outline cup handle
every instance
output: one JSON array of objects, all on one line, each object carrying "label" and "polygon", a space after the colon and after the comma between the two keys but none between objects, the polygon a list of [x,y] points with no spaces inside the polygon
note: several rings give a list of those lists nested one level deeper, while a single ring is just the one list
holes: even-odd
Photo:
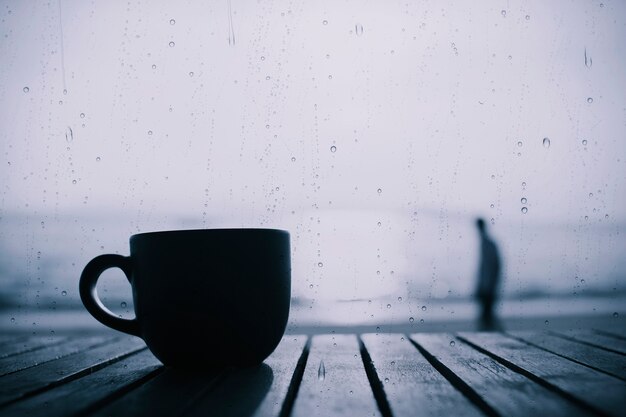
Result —
[{"label": "cup handle", "polygon": [[101,274],[107,269],[115,267],[120,268],[129,280],[129,282],[132,270],[131,258],[113,254],[107,254],[98,256],[90,261],[85,267],[81,275],[79,285],[79,291],[81,299],[85,307],[93,317],[103,324],[116,330],[136,336],[140,336],[140,327],[137,319],[124,319],[117,317],[108,309],[103,304],[98,297],[96,287],[97,282]]}]

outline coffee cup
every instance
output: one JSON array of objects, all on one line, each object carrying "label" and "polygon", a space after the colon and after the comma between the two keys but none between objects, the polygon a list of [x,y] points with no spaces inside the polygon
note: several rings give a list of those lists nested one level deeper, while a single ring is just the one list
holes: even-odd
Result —
[{"label": "coffee cup", "polygon": [[[130,237],[130,256],[111,254],[97,256],[87,264],[82,273],[79,285],[81,300],[88,311],[101,323],[114,329],[142,338],[152,353],[165,365],[178,368],[214,368],[248,366],[260,363],[275,349],[284,334],[289,314],[291,278],[289,233],[283,230],[269,229],[211,229],[207,230],[182,230],[140,233]],[[114,267],[121,269],[131,284],[136,318],[128,319],[117,317],[102,304],[96,292],[96,285],[101,272]]]}]

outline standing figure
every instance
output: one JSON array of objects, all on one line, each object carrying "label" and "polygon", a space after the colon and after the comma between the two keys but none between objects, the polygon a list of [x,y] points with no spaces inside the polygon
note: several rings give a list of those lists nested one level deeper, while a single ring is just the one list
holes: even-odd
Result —
[{"label": "standing figure", "polygon": [[481,309],[479,325],[480,330],[495,330],[499,327],[494,312],[494,305],[496,301],[500,274],[501,265],[499,253],[496,243],[491,239],[486,230],[486,226],[485,221],[481,218],[477,218],[476,223],[479,232],[480,244],[480,257],[478,269],[477,286],[475,296],[480,304]]}]

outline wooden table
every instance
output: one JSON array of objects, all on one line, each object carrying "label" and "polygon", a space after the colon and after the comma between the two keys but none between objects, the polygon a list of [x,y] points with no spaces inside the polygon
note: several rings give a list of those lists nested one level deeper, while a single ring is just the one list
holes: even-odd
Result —
[{"label": "wooden table", "polygon": [[102,416],[370,416],[574,416],[581,415],[626,416],[626,332],[587,331],[432,334],[329,334],[310,336],[285,336],[278,348],[260,367],[200,373],[186,373],[164,368],[151,354],[140,339],[126,336],[0,336],[0,416],[58,416],[79,415]]}]

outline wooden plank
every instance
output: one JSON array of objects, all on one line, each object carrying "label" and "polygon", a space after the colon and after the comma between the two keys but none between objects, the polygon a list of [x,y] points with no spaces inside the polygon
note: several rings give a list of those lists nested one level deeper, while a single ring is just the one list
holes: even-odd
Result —
[{"label": "wooden plank", "polygon": [[193,372],[170,369],[166,369],[161,373],[137,388],[97,410],[89,416],[109,416],[113,417],[126,416],[173,416],[180,415],[205,391],[213,384],[219,375],[218,371]]},{"label": "wooden plank", "polygon": [[0,349],[0,359],[2,359],[43,348],[63,342],[67,338],[58,336],[44,337],[39,336],[35,337],[19,337],[12,341],[4,344]]},{"label": "wooden plank", "polygon": [[67,416],[85,412],[103,402],[107,401],[109,397],[129,389],[151,375],[162,367],[158,360],[147,350],[143,350],[137,353],[103,368],[97,371],[29,398],[12,404],[0,410],[0,414],[4,416],[17,416],[44,417]]},{"label": "wooden plank", "polygon": [[39,392],[89,373],[119,358],[141,349],[145,348],[145,344],[141,339],[128,336],[112,343],[78,353],[34,367],[0,377],[0,405],[9,403],[23,397]]},{"label": "wooden plank", "polygon": [[292,411],[291,417],[329,416],[334,415],[375,416],[381,416],[369,383],[361,357],[357,337],[353,335],[321,335],[313,337],[307,363]]},{"label": "wooden plank", "polygon": [[616,381],[611,377],[584,366],[498,333],[459,333],[462,339],[495,356],[506,366],[516,368],[526,375],[531,375],[541,383],[584,405],[597,413],[621,417],[626,406],[626,383]]},{"label": "wooden plank", "polygon": [[626,355],[626,340],[619,339],[595,332],[591,330],[564,330],[566,331],[551,332],[558,336],[560,336],[587,344],[620,354]]},{"label": "wooden plank", "polygon": [[185,415],[190,417],[212,415],[223,417],[250,416],[260,417],[267,416],[278,416],[281,412],[299,359],[302,355],[307,336],[289,336],[285,337],[270,357],[260,366],[246,369],[228,371]]},{"label": "wooden plank", "polygon": [[484,414],[445,379],[403,335],[397,334],[367,334],[362,336],[363,343],[373,362],[377,375],[383,385],[387,400],[393,415],[397,417],[418,415],[423,416],[480,416]]},{"label": "wooden plank", "polygon": [[97,345],[102,344],[111,339],[111,337],[107,337],[95,336],[97,337],[84,338],[73,340],[66,340],[59,344],[55,344],[43,348],[2,359],[0,359],[0,376],[4,375],[44,363],[56,359],[73,354]]},{"label": "wooden plank", "polygon": [[541,386],[524,376],[505,367],[486,355],[463,343],[452,335],[444,334],[414,334],[410,337],[419,345],[423,353],[430,355],[456,377],[456,381],[460,389],[467,390],[482,399],[491,411],[491,415],[516,416],[543,415],[557,416],[588,415],[592,414]]},{"label": "wooden plank", "polygon": [[517,332],[509,332],[512,336],[518,338],[548,351],[583,364],[606,373],[622,380],[626,380],[626,357],[621,355],[596,348],[580,343],[568,340],[543,332],[515,331]]},{"label": "wooden plank", "polygon": [[626,340],[626,329],[612,327],[614,328],[606,329],[593,329],[594,332],[601,334],[606,335],[610,337],[619,339]]}]

